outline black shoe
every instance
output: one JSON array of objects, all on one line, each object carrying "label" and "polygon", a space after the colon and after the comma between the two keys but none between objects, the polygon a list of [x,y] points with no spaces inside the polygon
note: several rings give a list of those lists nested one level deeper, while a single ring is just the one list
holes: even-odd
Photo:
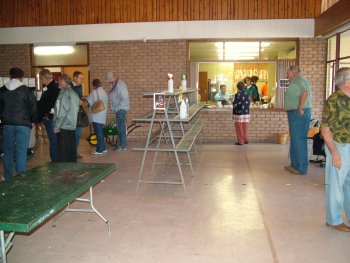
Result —
[{"label": "black shoe", "polygon": [[234,144],[236,145],[244,145],[242,144],[241,144],[237,142],[237,143]]},{"label": "black shoe", "polygon": [[310,163],[321,163],[324,161],[320,160],[309,160]]}]

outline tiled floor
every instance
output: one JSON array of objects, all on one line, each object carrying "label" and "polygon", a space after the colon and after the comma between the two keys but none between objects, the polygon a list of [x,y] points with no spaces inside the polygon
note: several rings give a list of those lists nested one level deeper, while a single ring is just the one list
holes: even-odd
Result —
[{"label": "tiled floor", "polygon": [[[107,154],[102,156],[93,156],[89,154],[93,149],[83,141],[80,152],[84,157],[82,162],[116,162],[118,170],[94,187],[95,206],[110,220],[112,231],[109,235],[106,226],[96,215],[80,213],[65,213],[54,229],[49,221],[30,235],[15,234],[12,248],[8,255],[8,262],[45,263],[54,263],[58,262],[73,263],[77,262],[92,263],[126,263],[130,262],[153,263],[174,262],[178,263],[197,262],[201,263],[264,262],[298,263],[309,262],[350,262],[350,234],[339,232],[325,226],[324,205],[324,182],[323,169],[312,163],[308,176],[293,176],[284,170],[283,166],[288,164],[288,145],[266,144],[251,144],[243,146],[223,145],[200,145],[199,150],[199,162],[196,162],[196,177],[191,177],[189,169],[185,167],[185,176],[188,193],[188,199],[184,198],[182,186],[142,185],[140,193],[135,193],[137,179],[142,157],[142,152],[112,152],[110,147]],[[32,167],[49,160],[47,146],[40,143],[34,158],[27,164]]]}]

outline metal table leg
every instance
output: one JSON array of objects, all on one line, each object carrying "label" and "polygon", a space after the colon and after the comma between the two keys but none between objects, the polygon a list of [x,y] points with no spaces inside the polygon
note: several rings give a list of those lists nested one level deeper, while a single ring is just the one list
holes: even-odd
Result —
[{"label": "metal table leg", "polygon": [[2,263],[6,263],[7,261],[6,255],[9,250],[12,246],[12,242],[11,241],[14,235],[14,232],[10,232],[10,233],[5,239],[5,234],[3,230],[1,230],[0,233],[0,238],[1,260]]},{"label": "metal table leg", "polygon": [[1,254],[2,263],[6,263],[7,262],[6,257],[6,250],[5,243],[4,232],[5,231],[1,230],[0,237]]},{"label": "metal table leg", "polygon": [[89,203],[91,207],[91,209],[81,209],[71,208],[69,203],[66,208],[59,213],[53,220],[53,224],[52,224],[55,228],[56,224],[56,221],[61,217],[64,212],[82,212],[95,213],[106,223],[108,230],[108,232],[111,232],[109,221],[105,219],[99,211],[94,207],[93,202],[93,198],[92,185],[89,192],[90,196],[90,197],[86,199],[82,198],[77,198],[75,199],[76,201]]}]

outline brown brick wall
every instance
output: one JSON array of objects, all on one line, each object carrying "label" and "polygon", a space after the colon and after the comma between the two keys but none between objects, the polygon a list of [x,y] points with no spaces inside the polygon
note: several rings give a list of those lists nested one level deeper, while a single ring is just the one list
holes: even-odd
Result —
[{"label": "brown brick wall", "polygon": [[[248,126],[248,135],[250,142],[277,142],[277,134],[287,131],[287,117],[284,110],[265,110],[253,109],[251,112],[251,121]],[[204,109],[199,113],[201,117],[205,122],[204,127],[198,139],[202,142],[224,142],[233,143],[236,139],[234,124],[232,117],[232,108],[212,110]]]},{"label": "brown brick wall", "polygon": [[[143,98],[144,92],[154,92],[167,89],[167,83],[166,74],[169,72],[174,74],[174,87],[179,86],[181,82],[181,74],[186,73],[186,41],[150,41],[146,42],[138,41],[116,42],[102,42],[90,43],[89,47],[90,55],[90,79],[99,78],[103,83],[106,90],[109,91],[109,84],[103,81],[106,71],[112,71],[124,80],[128,86],[131,106],[130,110],[127,116],[128,124],[133,117],[141,115],[152,110],[153,103],[151,98]],[[137,129],[128,137],[133,138],[145,138],[146,130],[144,129]],[[116,116],[109,111],[108,118],[112,120]],[[149,126],[143,125],[144,128]]]},{"label": "brown brick wall", "polygon": [[0,76],[3,77],[7,77],[9,74],[9,69],[13,67],[18,67],[22,69],[24,71],[25,77],[30,77],[31,75],[30,49],[30,45],[0,45]]},{"label": "brown brick wall", "polygon": [[323,108],[325,101],[326,77],[326,68],[327,46],[327,39],[316,38],[300,39],[299,66],[300,66],[302,75],[306,77],[310,82],[312,86],[313,90],[312,109],[312,118],[321,119]]}]

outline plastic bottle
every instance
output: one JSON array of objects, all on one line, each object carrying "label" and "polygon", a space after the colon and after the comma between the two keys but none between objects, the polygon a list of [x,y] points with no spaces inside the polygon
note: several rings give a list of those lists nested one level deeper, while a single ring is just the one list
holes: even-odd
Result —
[{"label": "plastic bottle", "polygon": [[187,117],[187,108],[185,100],[182,100],[180,106],[180,119],[186,119]]},{"label": "plastic bottle", "polygon": [[173,74],[169,73],[167,74],[168,78],[168,92],[170,93],[174,93],[174,90],[173,85],[174,87],[173,78]]},{"label": "plastic bottle", "polygon": [[185,73],[184,75],[183,73],[181,82],[182,90],[182,91],[186,91],[187,87],[187,83]]}]

